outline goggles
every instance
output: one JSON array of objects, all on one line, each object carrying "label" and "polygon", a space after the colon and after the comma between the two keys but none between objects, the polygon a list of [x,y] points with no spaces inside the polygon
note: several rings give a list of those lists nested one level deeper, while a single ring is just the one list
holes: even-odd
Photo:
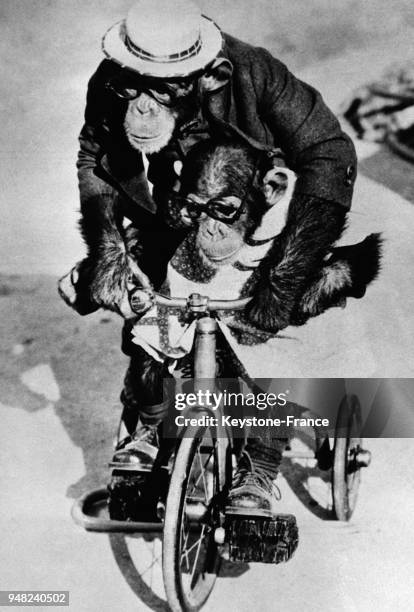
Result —
[{"label": "goggles", "polygon": [[175,81],[164,81],[160,79],[154,79],[147,77],[142,77],[135,75],[128,77],[123,75],[106,82],[106,88],[118,97],[124,100],[130,101],[136,99],[143,93],[145,93],[152,97],[158,104],[168,107],[172,107],[176,105],[178,100],[192,92],[194,88],[195,78],[185,80]]},{"label": "goggles", "polygon": [[240,218],[246,207],[246,201],[245,197],[240,203],[240,199],[233,196],[212,199],[205,203],[200,203],[186,197],[176,196],[173,201],[181,210],[185,208],[188,216],[192,221],[198,220],[204,212],[209,217],[229,225],[233,224]]},{"label": "goggles", "polygon": [[181,210],[186,209],[188,217],[193,221],[197,221],[204,212],[209,217],[229,225],[233,224],[240,219],[241,215],[246,211],[248,196],[254,183],[258,170],[259,162],[261,155],[259,154],[255,160],[253,171],[247,188],[242,198],[233,195],[223,196],[211,199],[204,203],[197,202],[188,197],[184,197],[177,194],[174,198],[174,204]]}]

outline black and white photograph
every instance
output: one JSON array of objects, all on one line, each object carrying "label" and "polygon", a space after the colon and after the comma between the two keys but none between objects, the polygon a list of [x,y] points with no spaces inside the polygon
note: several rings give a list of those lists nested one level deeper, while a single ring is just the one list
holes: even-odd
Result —
[{"label": "black and white photograph", "polygon": [[0,447],[0,607],[68,608],[76,612],[320,612],[403,612],[413,609],[414,516],[414,77],[414,8],[411,0],[255,0],[2,0],[0,5],[1,99],[0,163],[2,223],[0,227],[0,409],[2,440]]}]

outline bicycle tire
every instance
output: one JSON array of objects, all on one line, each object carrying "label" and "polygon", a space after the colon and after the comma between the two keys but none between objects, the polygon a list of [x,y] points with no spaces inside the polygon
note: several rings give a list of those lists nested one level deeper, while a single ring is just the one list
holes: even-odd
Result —
[{"label": "bicycle tire", "polygon": [[357,455],[362,443],[360,436],[361,426],[361,412],[358,398],[354,395],[346,395],[340,404],[336,423],[332,478],[332,488],[333,510],[336,519],[342,521],[349,521],[355,509],[360,481],[360,468],[357,461]]},{"label": "bicycle tire", "polygon": [[[196,581],[193,580],[194,569],[190,578],[190,590],[183,582],[182,558],[183,540],[183,526],[185,521],[186,501],[192,469],[197,453],[201,446],[205,428],[195,428],[189,436],[182,439],[175,459],[166,506],[165,520],[163,534],[163,575],[168,604],[173,612],[197,612],[205,603],[212,591],[220,568],[221,560],[217,545],[214,540],[214,524],[210,525],[203,546],[206,545],[205,560],[202,568],[197,570]],[[213,453],[214,495],[218,492],[221,478],[217,455],[217,444],[222,441],[217,441]]]}]

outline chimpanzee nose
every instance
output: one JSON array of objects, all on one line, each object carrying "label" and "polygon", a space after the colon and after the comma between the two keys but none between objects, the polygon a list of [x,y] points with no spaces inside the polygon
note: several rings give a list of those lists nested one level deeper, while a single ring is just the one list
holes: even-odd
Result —
[{"label": "chimpanzee nose", "polygon": [[151,96],[144,92],[139,95],[139,97],[134,100],[134,110],[140,114],[146,114],[150,113],[154,114],[159,112],[159,106],[155,100]]},{"label": "chimpanzee nose", "polygon": [[219,240],[223,238],[227,233],[226,228],[223,224],[214,219],[208,218],[205,228],[206,233],[210,240]]}]

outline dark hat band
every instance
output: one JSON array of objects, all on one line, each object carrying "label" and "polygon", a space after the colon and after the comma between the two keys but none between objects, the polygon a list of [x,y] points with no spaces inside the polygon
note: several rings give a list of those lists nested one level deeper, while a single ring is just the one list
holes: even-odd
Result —
[{"label": "dark hat band", "polygon": [[125,39],[124,41],[126,46],[131,53],[137,57],[144,60],[156,63],[171,63],[196,56],[200,51],[202,47],[201,36],[199,32],[198,38],[192,46],[186,50],[178,53],[168,55],[160,56],[152,54],[146,51],[133,43],[129,37],[125,32]]}]

